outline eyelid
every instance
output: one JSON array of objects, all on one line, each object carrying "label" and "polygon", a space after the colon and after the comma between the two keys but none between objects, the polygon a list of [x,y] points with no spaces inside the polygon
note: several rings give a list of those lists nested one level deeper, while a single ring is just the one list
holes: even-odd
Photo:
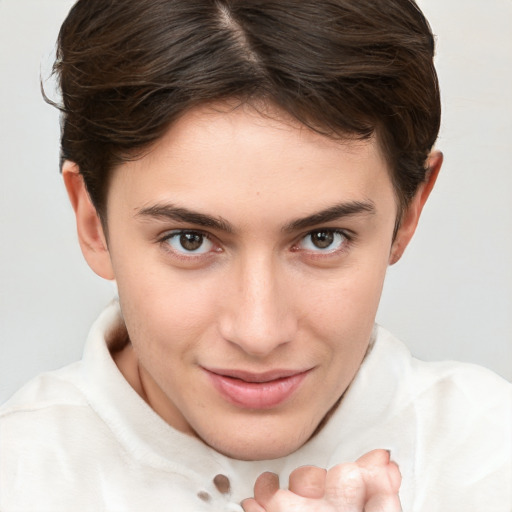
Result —
[{"label": "eyelid", "polygon": [[[320,228],[311,229],[300,235],[292,247],[292,250],[297,252],[301,251],[306,252],[315,257],[327,257],[338,254],[345,251],[355,238],[355,233],[349,230],[331,227],[318,227]],[[299,244],[307,237],[320,232],[339,234],[345,239],[338,248],[321,250],[323,249],[313,250],[303,249],[299,247]]]},{"label": "eyelid", "polygon": [[323,232],[328,232],[339,233],[346,237],[347,239],[351,239],[355,237],[356,233],[351,229],[320,225],[319,227],[315,227],[308,229],[300,234],[298,238],[302,238],[306,236],[314,233]]},{"label": "eyelid", "polygon": [[[181,228],[172,230],[166,232],[161,236],[157,240],[164,249],[166,251],[179,258],[188,260],[196,258],[206,257],[213,252],[220,252],[221,248],[212,235],[199,229],[194,229]],[[184,248],[183,251],[177,250],[170,246],[167,242],[171,239],[187,233],[199,235],[210,242],[212,245],[212,249],[202,252],[187,251]]]},{"label": "eyelid", "polygon": [[197,234],[209,239],[212,239],[213,237],[211,234],[200,229],[190,228],[177,228],[173,229],[167,230],[158,236],[158,241],[164,241],[169,239],[177,235],[187,233]]}]

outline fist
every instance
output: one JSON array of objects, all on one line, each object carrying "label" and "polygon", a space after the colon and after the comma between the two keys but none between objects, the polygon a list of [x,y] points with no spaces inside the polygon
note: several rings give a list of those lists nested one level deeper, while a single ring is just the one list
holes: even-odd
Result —
[{"label": "fist", "polygon": [[328,470],[312,466],[303,466],[290,473],[288,489],[280,489],[278,476],[272,473],[264,473],[258,477],[254,487],[254,497],[243,501],[242,505],[245,512],[401,512],[401,507],[398,495],[401,482],[401,476],[397,465],[390,461],[389,452],[382,450],[375,450],[363,456],[354,463],[339,464]]}]

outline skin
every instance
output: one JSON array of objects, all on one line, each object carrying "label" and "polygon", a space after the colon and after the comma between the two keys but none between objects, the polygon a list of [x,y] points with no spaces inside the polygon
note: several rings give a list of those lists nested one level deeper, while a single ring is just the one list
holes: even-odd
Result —
[{"label": "skin", "polygon": [[[397,213],[396,201],[387,166],[375,138],[367,142],[337,142],[314,133],[275,110],[272,116],[263,116],[248,105],[234,109],[217,105],[193,110],[184,115],[143,158],[120,165],[112,174],[107,199],[107,236],[86,191],[76,165],[67,161],[62,172],[76,216],[81,248],[88,263],[99,276],[117,281],[121,307],[131,343],[114,356],[119,368],[138,393],[174,428],[197,437],[219,452],[238,459],[254,460],[282,457],[303,446],[346,389],[360,366],[368,345],[388,265],[398,260],[413,234],[421,212],[441,166],[442,156],[434,153],[429,162],[431,171],[406,212],[395,240],[392,236]],[[244,370],[251,376],[273,375],[285,371],[302,375],[294,393],[274,406],[244,407],[228,399],[212,383],[212,373]],[[359,212],[320,220],[313,215],[335,208],[347,210],[348,205]],[[192,253],[179,244],[184,230],[199,244],[199,253]],[[332,244],[319,248],[315,243],[331,238]]]},{"label": "skin", "polygon": [[328,470],[311,466],[303,466],[290,473],[288,489],[280,489],[277,475],[270,473],[263,473],[257,480],[254,487],[254,498],[243,500],[242,505],[245,512],[284,512],[297,511],[320,512],[401,512],[401,507],[398,495],[401,480],[401,476],[396,464],[390,461],[389,452],[382,450],[374,450],[360,458],[354,463],[339,464]]}]

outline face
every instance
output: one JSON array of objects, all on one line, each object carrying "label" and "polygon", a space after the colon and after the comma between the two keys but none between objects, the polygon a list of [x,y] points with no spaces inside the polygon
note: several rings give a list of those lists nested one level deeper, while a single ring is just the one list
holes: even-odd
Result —
[{"label": "face", "polygon": [[387,167],[376,142],[342,142],[330,140],[281,117],[264,117],[247,106],[233,110],[204,108],[187,113],[144,158],[121,165],[113,174],[108,196],[108,251],[119,292],[121,306],[146,398],[156,411],[174,427],[198,437],[221,453],[240,459],[267,459],[287,455],[306,442],[352,381],[367,349],[389,260],[397,207]]}]

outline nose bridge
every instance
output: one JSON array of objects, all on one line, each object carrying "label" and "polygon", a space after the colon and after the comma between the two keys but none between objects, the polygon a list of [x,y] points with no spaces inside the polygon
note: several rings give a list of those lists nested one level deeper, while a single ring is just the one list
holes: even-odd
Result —
[{"label": "nose bridge", "polygon": [[256,252],[243,258],[238,262],[235,279],[233,299],[226,318],[224,337],[229,341],[241,347],[245,352],[254,356],[264,357],[278,347],[290,341],[293,336],[294,322],[288,298],[283,281],[284,277],[280,269],[279,261],[272,253]]}]

